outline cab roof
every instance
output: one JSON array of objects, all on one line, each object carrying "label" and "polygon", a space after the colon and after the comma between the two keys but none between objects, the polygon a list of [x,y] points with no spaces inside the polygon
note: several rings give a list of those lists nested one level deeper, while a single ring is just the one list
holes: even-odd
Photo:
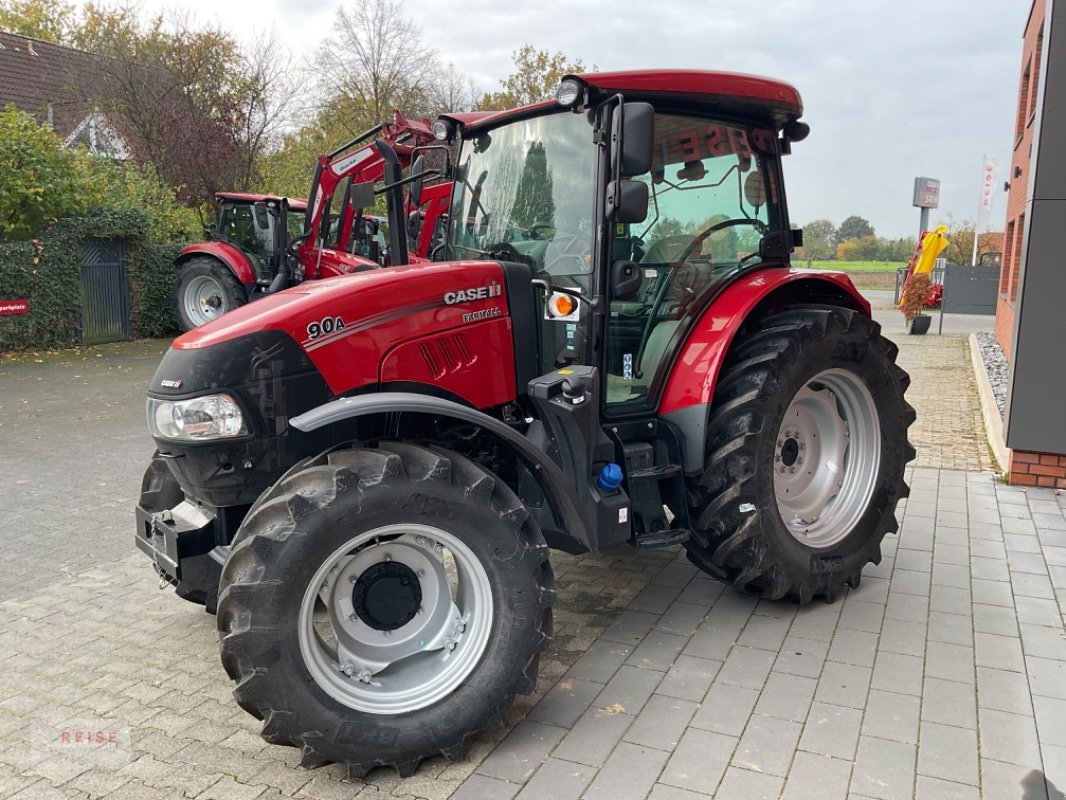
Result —
[{"label": "cab roof", "polygon": [[262,201],[279,201],[283,199],[287,199],[288,205],[291,210],[302,211],[306,210],[306,200],[299,198],[284,198],[270,194],[263,194],[232,192],[216,192],[215,196],[218,201],[231,201],[252,203]]},{"label": "cab roof", "polygon": [[[623,93],[627,100],[667,100],[714,105],[742,113],[759,113],[768,116],[779,128],[803,115],[802,101],[797,89],[786,82],[741,73],[700,70],[659,69],[587,73],[568,75],[563,78],[576,78],[598,93]],[[503,111],[471,112],[441,115],[447,119],[453,120],[467,130],[494,126],[510,119],[534,114],[555,104],[555,100],[545,100],[533,104]]]}]

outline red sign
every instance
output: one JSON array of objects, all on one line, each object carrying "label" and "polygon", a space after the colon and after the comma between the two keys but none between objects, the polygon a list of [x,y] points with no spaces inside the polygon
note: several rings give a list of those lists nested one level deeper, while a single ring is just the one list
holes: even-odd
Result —
[{"label": "red sign", "polygon": [[16,300],[0,300],[0,316],[8,316],[25,314],[29,312],[29,303],[28,299],[20,299]]}]

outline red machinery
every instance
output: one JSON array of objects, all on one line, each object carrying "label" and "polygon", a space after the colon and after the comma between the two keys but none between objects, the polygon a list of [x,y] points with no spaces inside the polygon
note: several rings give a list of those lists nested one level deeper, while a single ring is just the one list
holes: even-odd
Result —
[{"label": "red machinery", "polygon": [[914,412],[903,396],[909,380],[846,274],[792,269],[789,254],[803,239],[790,225],[780,161],[808,132],[798,91],[783,82],[720,72],[648,71],[574,75],[563,79],[555,100],[498,113],[444,116],[433,125],[438,141],[459,150],[440,260],[294,286],[176,339],[148,388],[148,420],[159,451],[146,471],[135,542],[182,596],[216,607],[222,658],[239,705],[263,721],[264,739],[302,749],[306,766],[339,760],[357,777],[382,764],[409,775],[425,757],[459,758],[471,733],[500,727],[512,696],[534,689],[539,655],[551,644],[554,585],[549,548],[584,553],[627,543],[636,548],[681,547],[700,569],[749,593],[804,603],[857,587],[865,564],[880,562],[882,538],[896,529]]},{"label": "red machinery", "polygon": [[[385,265],[422,260],[427,254],[450,191],[450,185],[440,183],[426,188],[420,197],[422,166],[404,180],[402,171],[413,166],[417,152],[434,146],[428,122],[410,121],[394,110],[392,121],[373,127],[339,149],[319,158],[311,188],[311,203],[268,195],[225,193],[216,194],[220,211],[215,240],[186,247],[175,261],[178,273],[174,311],[183,331],[192,329],[250,301],[303,281],[348,274]],[[354,206],[350,192],[353,185],[371,185],[383,182],[387,185],[375,193],[386,195],[388,211],[387,238],[382,235],[383,220],[368,215],[374,204],[373,194],[363,193],[367,207]],[[407,228],[420,232],[409,254]],[[401,188],[410,183],[415,190],[405,204]],[[427,207],[409,222],[407,212],[415,213],[422,203]]]}]

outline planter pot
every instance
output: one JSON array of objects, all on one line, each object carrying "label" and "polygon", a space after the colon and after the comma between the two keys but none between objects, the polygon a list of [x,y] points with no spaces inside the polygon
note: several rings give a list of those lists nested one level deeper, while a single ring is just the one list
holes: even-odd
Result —
[{"label": "planter pot", "polygon": [[923,335],[927,333],[930,327],[932,317],[928,315],[919,314],[905,322],[905,330],[907,334],[918,335]]}]

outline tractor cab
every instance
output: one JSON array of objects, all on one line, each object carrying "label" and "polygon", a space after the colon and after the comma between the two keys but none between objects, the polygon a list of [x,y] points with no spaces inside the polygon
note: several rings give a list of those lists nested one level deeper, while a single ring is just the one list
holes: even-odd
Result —
[{"label": "tractor cab", "polygon": [[300,234],[306,205],[305,201],[266,195],[252,195],[236,193],[220,193],[216,195],[219,206],[219,222],[212,238],[232,245],[245,257],[254,271],[256,283],[262,286],[269,286],[279,271],[290,240]]},{"label": "tractor cab", "polygon": [[[618,418],[655,411],[674,356],[693,325],[719,291],[742,274],[770,267],[788,267],[794,236],[789,226],[779,159],[792,140],[801,138],[807,127],[795,121],[801,110],[798,95],[784,83],[758,81],[781,98],[772,103],[729,96],[730,87],[717,75],[713,91],[724,96],[719,104],[689,101],[683,92],[661,90],[672,78],[650,74],[646,88],[616,90],[614,84],[632,76],[603,73],[565,79],[558,100],[496,115],[468,115],[446,118],[445,136],[462,137],[462,149],[455,177],[447,248],[449,259],[494,259],[524,263],[540,286],[539,373],[546,373],[575,364],[597,365],[603,381],[603,410],[606,417]],[[755,84],[755,79],[733,75],[733,82]]]}]

